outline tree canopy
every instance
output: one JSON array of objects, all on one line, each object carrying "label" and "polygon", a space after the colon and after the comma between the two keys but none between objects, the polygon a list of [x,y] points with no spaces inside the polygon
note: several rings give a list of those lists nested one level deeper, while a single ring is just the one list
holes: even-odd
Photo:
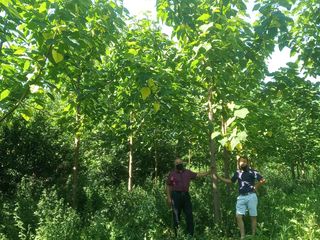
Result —
[{"label": "tree canopy", "polygon": [[[235,169],[237,156],[248,156],[252,165],[262,171],[270,181],[270,187],[261,192],[263,217],[259,229],[260,239],[291,239],[292,235],[304,239],[319,239],[319,208],[316,203],[319,190],[311,188],[310,193],[303,192],[305,182],[313,187],[319,178],[318,168],[320,157],[320,95],[319,82],[306,79],[320,77],[320,6],[317,0],[255,0],[253,10],[257,17],[254,22],[249,21],[246,1],[216,0],[156,0],[157,20],[133,18],[120,0],[0,0],[0,172],[1,200],[0,239],[161,239],[170,237],[170,221],[164,198],[164,183],[175,158],[181,157],[193,171],[210,171],[210,177],[196,182],[192,187],[195,192],[195,205],[199,239],[210,239],[214,236],[234,238],[232,202],[235,192],[225,188],[218,182],[217,175],[230,176]],[[267,61],[276,48],[282,49],[288,47],[295,60],[274,72],[269,72]],[[283,220],[269,212],[268,206],[274,207],[285,216]],[[164,24],[172,28],[172,36],[165,35],[160,27]],[[309,231],[298,222],[307,215]],[[302,199],[307,199],[303,206],[298,204]],[[276,227],[272,225],[273,219],[279,222]]]}]

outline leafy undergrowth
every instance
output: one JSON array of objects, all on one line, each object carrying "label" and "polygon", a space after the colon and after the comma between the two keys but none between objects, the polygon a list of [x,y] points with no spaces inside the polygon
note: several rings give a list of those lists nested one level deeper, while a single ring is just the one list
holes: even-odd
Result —
[{"label": "leafy undergrowth", "polygon": [[[35,191],[35,184],[31,179],[21,182],[15,201],[1,198],[0,239],[68,239],[72,240],[83,239],[108,239],[112,240],[121,239],[173,239],[173,232],[171,228],[171,213],[165,202],[165,194],[162,182],[156,184],[150,181],[146,183],[145,188],[137,187],[131,192],[127,192],[124,184],[117,188],[109,188],[99,185],[84,188],[85,199],[81,210],[76,211],[69,206],[63,198],[59,197],[56,189],[44,189]],[[311,183],[303,182],[291,183],[280,178],[271,180],[259,193],[258,220],[258,227],[256,237],[249,236],[245,239],[280,239],[287,240],[294,239],[309,240],[320,239],[320,206],[319,202],[320,190]],[[214,223],[214,219],[212,215],[212,201],[209,179],[199,180],[192,184],[191,191],[194,210],[195,232],[194,239],[219,239],[223,240],[240,238],[234,216],[234,208],[236,196],[236,187],[231,188],[231,194],[227,195],[225,190],[221,186],[222,220],[220,225]],[[183,219],[179,233],[178,239],[188,239],[184,233],[185,222]],[[250,235],[250,217],[245,217],[246,232]]]}]

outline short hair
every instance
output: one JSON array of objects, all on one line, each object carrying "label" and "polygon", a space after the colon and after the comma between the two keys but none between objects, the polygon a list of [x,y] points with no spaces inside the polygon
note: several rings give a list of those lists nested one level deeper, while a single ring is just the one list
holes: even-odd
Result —
[{"label": "short hair", "polygon": [[245,159],[247,161],[247,165],[249,165],[249,161],[248,157],[247,157],[243,155],[242,155],[238,157],[237,161],[237,165],[238,169],[240,169],[240,165],[238,164],[240,164],[240,160],[243,159]]}]

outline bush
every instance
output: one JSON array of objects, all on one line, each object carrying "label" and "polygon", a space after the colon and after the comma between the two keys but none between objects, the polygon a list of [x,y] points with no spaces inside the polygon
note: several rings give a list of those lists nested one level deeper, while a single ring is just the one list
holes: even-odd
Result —
[{"label": "bush", "polygon": [[[19,185],[14,201],[1,197],[0,214],[0,240],[4,239],[73,240],[92,240],[108,239],[112,240],[169,239],[173,238],[172,223],[172,214],[165,201],[164,181],[156,181],[148,178],[144,186],[135,186],[131,192],[127,191],[126,183],[122,183],[117,186],[106,186],[97,181],[87,181],[82,192],[84,200],[83,208],[77,212],[66,204],[64,199],[59,197],[55,188],[46,188],[33,178],[24,178]],[[319,221],[320,206],[319,201],[320,191],[315,185],[304,182],[287,183],[284,175],[276,175],[270,176],[266,173],[268,183],[259,190],[258,220],[257,239],[261,240],[274,239],[286,240],[291,239],[320,239]],[[195,239],[201,240],[212,239],[225,240],[239,238],[239,232],[236,224],[234,211],[237,192],[236,186],[232,186],[229,194],[225,189],[225,185],[220,185],[222,221],[218,224],[214,222],[212,205],[211,182],[210,178],[203,178],[192,182],[190,192],[193,204],[195,228]],[[185,222],[183,219],[177,240],[186,238],[184,232]],[[250,217],[245,217],[246,227],[250,233]],[[290,191],[283,190],[287,186],[291,187]],[[304,191],[308,185],[308,192]]]},{"label": "bush", "polygon": [[35,237],[36,240],[62,240],[60,239],[69,240],[67,239],[73,240],[80,239],[79,230],[80,223],[80,219],[76,212],[70,207],[65,204],[63,200],[58,198],[56,190],[44,190],[40,200],[37,206],[37,210],[35,214],[39,219],[37,226]]},{"label": "bush", "polygon": [[159,216],[159,209],[167,209],[164,211],[169,212],[165,205],[163,188],[159,185],[149,188],[149,192],[140,187],[136,187],[130,192],[127,191],[125,184],[123,184],[117,189],[110,188],[108,191],[104,191],[104,196],[99,197],[104,199],[105,204],[103,208],[95,213],[90,220],[89,224],[83,233],[82,239],[154,239],[159,239],[169,234],[166,225],[166,219],[163,219],[164,215],[163,214]]}]

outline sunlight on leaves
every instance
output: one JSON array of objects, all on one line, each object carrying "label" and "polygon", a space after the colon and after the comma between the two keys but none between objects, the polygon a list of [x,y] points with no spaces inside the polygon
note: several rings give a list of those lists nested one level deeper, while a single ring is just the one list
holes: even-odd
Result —
[{"label": "sunlight on leaves", "polygon": [[0,95],[0,101],[1,101],[7,97],[9,96],[10,92],[7,88],[6,90],[2,91]]},{"label": "sunlight on leaves", "polygon": [[23,70],[26,71],[29,69],[30,65],[30,61],[26,60],[28,61],[25,61],[24,65]]},{"label": "sunlight on leaves", "polygon": [[202,15],[197,19],[197,20],[205,22],[210,18],[210,15],[206,13]]},{"label": "sunlight on leaves", "polygon": [[137,55],[139,51],[134,49],[130,49],[129,48],[128,53],[133,55],[136,56]]},{"label": "sunlight on leaves", "polygon": [[47,12],[46,11],[47,7],[46,2],[44,2],[40,5],[39,9],[39,13]]},{"label": "sunlight on leaves", "polygon": [[27,121],[31,120],[30,119],[30,116],[26,115],[25,113],[21,113],[21,116]]},{"label": "sunlight on leaves", "polygon": [[231,103],[227,103],[227,106],[232,112],[235,107],[236,106],[234,102],[232,101]]},{"label": "sunlight on leaves", "polygon": [[214,131],[211,135],[211,139],[213,139],[220,135],[220,132],[216,131],[215,133]]},{"label": "sunlight on leaves", "polygon": [[35,93],[39,91],[40,87],[37,85],[30,85],[30,91],[31,93]]},{"label": "sunlight on leaves", "polygon": [[208,23],[210,24],[205,24],[200,26],[200,30],[204,33],[206,33],[210,27],[211,28],[213,25],[213,23]]},{"label": "sunlight on leaves", "polygon": [[239,110],[237,110],[234,112],[234,116],[241,118],[245,118],[249,112],[247,108],[243,108]]},{"label": "sunlight on leaves", "polygon": [[12,4],[12,1],[10,0],[0,0],[0,3],[7,7],[10,5],[8,4]]},{"label": "sunlight on leaves", "polygon": [[62,54],[58,53],[57,51],[53,49],[52,52],[52,56],[55,62],[57,63],[61,62],[64,58]]}]

